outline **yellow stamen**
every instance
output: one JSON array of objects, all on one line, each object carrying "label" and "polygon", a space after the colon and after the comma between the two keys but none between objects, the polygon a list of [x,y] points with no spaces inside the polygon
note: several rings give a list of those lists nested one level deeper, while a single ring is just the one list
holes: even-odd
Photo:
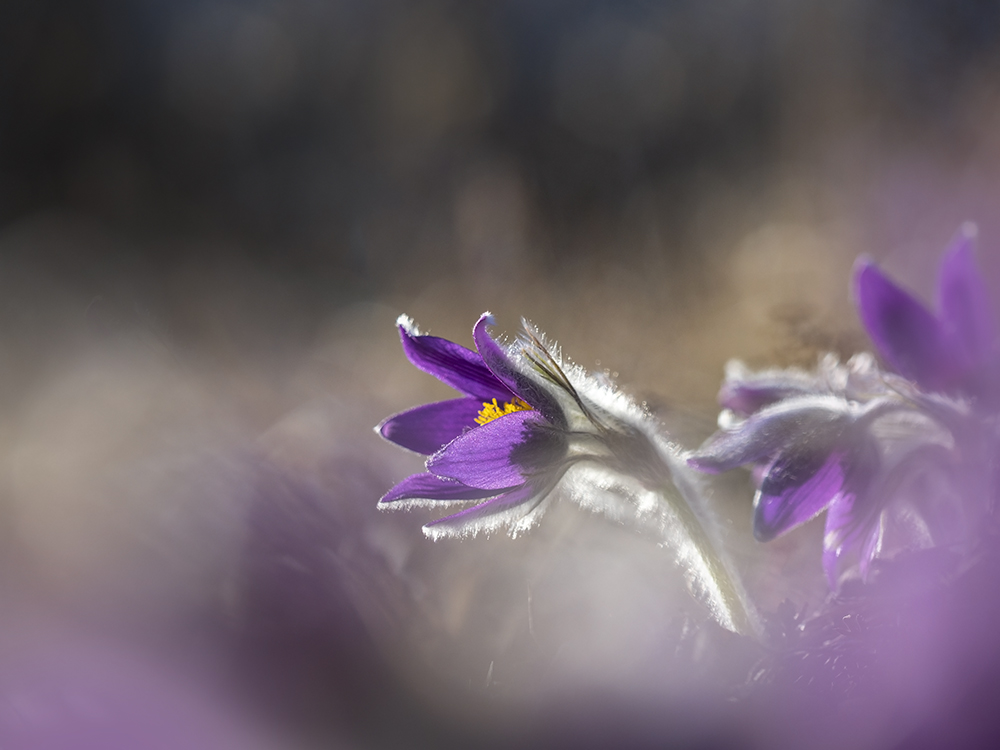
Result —
[{"label": "yellow stamen", "polygon": [[483,402],[483,408],[475,419],[476,423],[482,426],[502,416],[519,411],[526,410],[531,410],[532,407],[519,398],[515,397],[512,401],[499,405],[496,398],[489,402]]}]

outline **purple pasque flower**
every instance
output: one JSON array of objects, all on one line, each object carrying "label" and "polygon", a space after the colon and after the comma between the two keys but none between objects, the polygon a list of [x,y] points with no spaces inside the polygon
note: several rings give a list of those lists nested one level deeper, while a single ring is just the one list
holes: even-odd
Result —
[{"label": "purple pasque flower", "polygon": [[[710,474],[750,465],[758,487],[753,500],[753,533],[760,542],[770,541],[826,511],[823,563],[831,588],[835,586],[842,563],[856,556],[861,577],[866,577],[872,560],[881,553],[886,525],[904,515],[911,527],[922,523],[923,496],[906,483],[913,475],[932,467],[944,473],[952,471],[954,441],[950,431],[891,387],[892,377],[880,372],[870,356],[858,355],[842,366],[829,356],[823,358],[816,373],[771,370],[756,374],[737,364],[730,364],[720,398],[728,407],[720,416],[720,430],[688,457],[689,466]],[[748,414],[736,409],[750,402],[750,393],[763,405]]]},{"label": "purple pasque flower", "polygon": [[974,225],[964,225],[944,255],[938,277],[937,312],[932,312],[886,277],[872,262],[862,259],[855,266],[854,295],[863,322],[880,356],[895,372],[883,372],[869,355],[857,355],[841,366],[833,355],[823,357],[814,373],[789,368],[752,372],[738,361],[729,363],[720,393],[719,431],[689,457],[689,464],[702,471],[715,472],[750,465],[758,488],[754,498],[754,535],[765,542],[827,510],[823,562],[832,587],[845,560],[856,555],[860,574],[866,576],[872,560],[884,552],[886,535],[902,537],[905,547],[967,541],[984,508],[970,499],[991,496],[990,461],[996,436],[991,421],[1000,402],[997,335],[986,288],[973,260]]},{"label": "purple pasque flower", "polygon": [[[534,408],[557,417],[556,411],[545,396],[528,387],[523,388],[527,395],[539,405],[535,407],[520,397],[512,387],[517,387],[509,375],[503,381],[486,364],[483,354],[442,338],[422,334],[407,316],[400,316],[397,323],[404,352],[413,365],[462,393],[463,397],[419,406],[388,418],[375,429],[384,437],[400,446],[425,455],[434,454],[465,431],[477,425],[482,425],[503,414]],[[484,330],[489,321],[485,314],[477,324],[474,333],[479,332],[478,346],[482,344],[502,372],[505,368],[500,360],[505,356]]]},{"label": "purple pasque flower", "polygon": [[668,464],[659,455],[638,409],[590,380],[581,368],[562,365],[560,354],[551,352],[538,333],[526,324],[522,337],[508,348],[500,345],[486,331],[493,321],[487,312],[477,322],[472,332],[477,352],[440,338],[420,334],[408,318],[400,317],[399,328],[404,350],[411,363],[465,394],[459,398],[417,407],[388,418],[375,429],[390,441],[428,456],[425,472],[408,477],[391,489],[379,502],[382,507],[407,507],[477,501],[472,507],[425,525],[424,530],[430,537],[457,536],[509,526],[514,533],[530,526],[542,511],[542,505],[570,466],[583,462],[596,463],[654,485],[670,479]]},{"label": "purple pasque flower", "polygon": [[403,479],[380,500],[380,507],[393,508],[473,502],[473,506],[425,525],[424,532],[432,538],[467,535],[507,527],[513,535],[532,526],[557,490],[582,506],[659,535],[675,557],[692,592],[724,628],[743,633],[760,632],[755,610],[719,545],[713,519],[702,505],[697,485],[678,448],[661,433],[657,421],[608,381],[562,359],[562,353],[526,322],[520,336],[507,346],[496,342],[486,330],[493,320],[486,312],[472,329],[476,352],[446,340],[420,334],[409,319],[400,317],[399,328],[405,352],[413,364],[462,392],[461,398],[415,408],[386,419],[376,430],[391,441],[427,455],[426,471]]},{"label": "purple pasque flower", "polygon": [[759,485],[753,500],[753,534],[758,541],[769,541],[831,508],[825,538],[832,542],[825,552],[836,556],[834,537],[848,527],[868,526],[862,517],[867,491],[877,470],[877,453],[867,432],[868,423],[887,405],[879,402],[863,406],[830,395],[796,396],[765,406],[748,417],[718,432],[689,457],[688,464],[702,472],[717,473],[748,464],[756,466]]},{"label": "purple pasque flower", "polygon": [[827,394],[854,401],[864,400],[885,391],[885,374],[879,371],[871,355],[864,353],[855,355],[842,365],[836,355],[829,353],[820,357],[815,373],[796,368],[776,368],[753,372],[741,360],[732,359],[725,365],[725,375],[717,399],[723,410],[720,414],[720,428],[725,428],[728,422],[749,416],[763,407],[793,397]]},{"label": "purple pasque flower", "polygon": [[930,310],[883,274],[871,260],[859,259],[854,272],[854,295],[860,317],[879,355],[898,373],[928,391],[971,397],[995,406],[1000,391],[997,387],[1000,359],[993,311],[985,284],[975,264],[973,249],[976,232],[975,225],[968,223],[962,226],[944,254],[938,273],[936,312]]}]

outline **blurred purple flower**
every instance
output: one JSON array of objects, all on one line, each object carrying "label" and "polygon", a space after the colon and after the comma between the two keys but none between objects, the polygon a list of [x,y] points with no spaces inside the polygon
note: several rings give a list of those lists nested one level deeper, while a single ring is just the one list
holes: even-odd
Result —
[{"label": "blurred purple flower", "polygon": [[749,370],[743,362],[733,359],[726,364],[724,381],[717,398],[719,405],[736,417],[746,417],[766,406],[790,397],[811,395],[817,392],[823,384],[822,379],[798,369],[771,369],[755,373]]},{"label": "blurred purple flower", "polygon": [[974,225],[964,225],[946,252],[939,271],[937,315],[891,281],[870,261],[860,260],[855,268],[854,289],[860,316],[880,355],[898,374],[881,371],[870,355],[856,355],[843,367],[832,354],[822,358],[815,373],[792,369],[751,372],[741,362],[729,362],[720,395],[719,431],[688,457],[690,466],[710,474],[749,464],[758,487],[754,500],[754,535],[766,542],[827,510],[823,561],[831,586],[836,585],[838,567],[847,552],[857,553],[859,572],[866,578],[872,560],[881,553],[887,526],[904,527],[910,543],[925,546],[943,538],[962,540],[977,517],[974,501],[942,514],[945,497],[979,497],[988,482],[991,433],[970,409],[969,398],[989,407],[997,407],[998,346],[987,290],[973,260]]},{"label": "blurred purple flower", "polygon": [[929,391],[968,396],[994,403],[997,395],[998,351],[993,312],[985,284],[976,266],[972,251],[977,228],[968,222],[958,232],[945,253],[938,274],[937,313],[932,312],[881,272],[874,263],[866,259],[859,260],[854,271],[854,291],[860,317],[879,354],[895,371]]},{"label": "blurred purple flower", "polygon": [[758,541],[767,542],[828,510],[824,540],[824,566],[832,586],[835,581],[837,564],[846,551],[858,549],[860,570],[864,577],[878,549],[881,527],[877,522],[882,509],[873,492],[881,473],[880,451],[871,429],[874,421],[901,406],[889,397],[860,404],[830,394],[792,397],[764,407],[728,429],[717,432],[687,458],[690,466],[707,473],[717,473],[748,464],[757,464],[760,483],[753,501],[753,532]]}]

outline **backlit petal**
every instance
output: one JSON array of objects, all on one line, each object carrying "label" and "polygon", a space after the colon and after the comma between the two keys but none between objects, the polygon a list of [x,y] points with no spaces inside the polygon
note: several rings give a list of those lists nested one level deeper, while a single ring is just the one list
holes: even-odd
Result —
[{"label": "backlit petal", "polygon": [[405,448],[428,456],[437,451],[460,435],[464,430],[476,426],[475,419],[483,406],[483,402],[477,398],[469,397],[422,405],[388,418],[378,426],[377,430],[383,437]]},{"label": "backlit petal", "polygon": [[931,390],[947,389],[955,384],[963,370],[954,342],[938,319],[908,293],[891,281],[870,261],[861,260],[856,265],[854,275],[855,298],[862,322],[878,352],[897,372]]},{"label": "backlit petal", "polygon": [[816,377],[794,369],[784,370],[768,370],[760,372],[752,372],[739,360],[731,360],[726,366],[726,376],[717,398],[719,405],[740,415],[747,416],[763,407],[784,399],[814,393],[820,388]]},{"label": "backlit petal", "polygon": [[828,396],[815,396],[790,399],[764,408],[729,430],[717,432],[688,457],[688,464],[702,472],[719,473],[745,464],[760,462],[778,454],[789,442],[820,439],[828,445],[850,422],[851,417],[846,404],[843,400]]},{"label": "backlit petal", "polygon": [[487,489],[502,489],[522,484],[525,480],[522,467],[512,459],[512,451],[530,441],[533,426],[540,418],[533,411],[519,411],[498,418],[461,435],[428,460],[427,469],[436,475],[457,480],[469,486]]},{"label": "backlit petal", "polygon": [[493,317],[488,313],[483,313],[473,330],[473,337],[479,353],[487,366],[501,383],[543,415],[554,425],[561,426],[565,425],[565,417],[557,401],[534,379],[516,367],[506,353],[487,332],[487,326],[493,325]]},{"label": "backlit petal", "polygon": [[967,223],[958,233],[943,257],[938,276],[938,294],[942,323],[949,334],[954,337],[958,348],[965,356],[966,366],[971,369],[980,366],[993,355],[996,333],[993,313],[985,283],[976,266],[973,251],[975,226]]},{"label": "backlit petal", "polygon": [[465,536],[483,532],[491,532],[505,524],[518,521],[535,509],[548,490],[544,488],[540,489],[532,483],[527,483],[478,505],[424,525],[424,531],[427,536],[436,539],[446,537]]},{"label": "backlit petal", "polygon": [[860,513],[858,493],[853,492],[845,492],[840,494],[828,508],[825,525],[823,541],[823,567],[831,589],[836,589],[838,577],[838,563],[845,553],[858,543],[862,528],[858,518]]},{"label": "backlit petal", "polygon": [[846,493],[837,497],[827,510],[826,515],[826,526],[823,532],[823,570],[826,574],[826,579],[831,589],[837,589],[837,569],[841,557],[851,544],[851,524],[855,498],[854,493]]},{"label": "backlit petal", "polygon": [[877,557],[881,550],[883,535],[883,519],[881,513],[873,527],[868,531],[864,542],[860,550],[859,571],[863,580],[867,580],[872,561]]},{"label": "backlit petal", "polygon": [[403,500],[420,499],[448,501],[475,500],[494,495],[495,491],[469,487],[453,480],[444,479],[425,472],[412,475],[401,481],[381,498],[380,504],[388,504]]},{"label": "backlit petal", "polygon": [[817,453],[806,450],[788,450],[773,463],[754,499],[753,533],[758,541],[766,542],[811,519],[828,507],[842,489],[844,480],[841,453]]},{"label": "backlit petal", "polygon": [[478,354],[458,344],[439,337],[424,335],[415,335],[405,323],[401,322],[398,327],[405,355],[415,367],[434,376],[446,384],[468,395],[488,402],[495,398],[504,401],[510,400],[512,394],[491,372]]}]

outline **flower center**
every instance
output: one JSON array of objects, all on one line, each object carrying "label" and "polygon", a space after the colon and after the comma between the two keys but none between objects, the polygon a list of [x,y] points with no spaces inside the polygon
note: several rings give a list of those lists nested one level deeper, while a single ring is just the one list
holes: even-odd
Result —
[{"label": "flower center", "polygon": [[481,426],[486,424],[502,416],[519,411],[526,410],[532,410],[531,406],[519,398],[515,397],[512,401],[499,404],[496,398],[489,402],[484,402],[483,407],[474,421]]}]

